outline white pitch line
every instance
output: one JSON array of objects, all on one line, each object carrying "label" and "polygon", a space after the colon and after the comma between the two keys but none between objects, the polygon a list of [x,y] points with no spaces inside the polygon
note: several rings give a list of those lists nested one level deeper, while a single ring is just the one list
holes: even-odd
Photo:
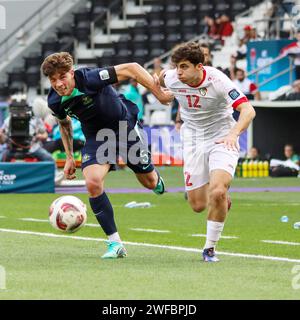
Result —
[{"label": "white pitch line", "polygon": [[[18,234],[33,235],[46,237],[57,238],[71,239],[87,241],[103,242],[108,239],[96,238],[87,237],[73,236],[63,235],[48,233],[35,232],[22,230],[4,229],[0,228],[0,232],[14,233]],[[300,259],[293,259],[281,257],[268,256],[249,254],[236,253],[224,252],[219,252],[218,250],[217,254],[222,255],[238,257],[247,258],[267,260],[289,262],[300,263]],[[157,248],[173,250],[188,252],[193,252],[200,253],[203,251],[195,248],[191,248],[172,246],[153,244],[144,243],[128,242],[123,243],[126,244],[136,246],[152,247]]]},{"label": "white pitch line", "polygon": [[163,230],[149,229],[135,228],[131,228],[129,229],[133,231],[144,232],[160,233],[169,233],[172,231],[167,230]]},{"label": "white pitch line", "polygon": [[97,227],[97,228],[101,226],[98,224],[86,223],[85,226],[92,227]]},{"label": "white pitch line", "polygon": [[287,245],[296,246],[300,246],[300,243],[298,242],[291,242],[276,240],[261,240],[261,242],[275,244],[280,244]]},{"label": "white pitch line", "polygon": [[[133,228],[129,230],[145,232],[162,233],[169,233],[171,232],[167,230],[163,230],[147,229],[137,228]],[[38,222],[47,223],[50,221],[46,219],[24,218],[20,218],[17,220],[32,222]],[[86,223],[85,226],[92,227],[99,227],[99,224],[94,224]]]},{"label": "white pitch line", "polygon": [[[221,236],[221,238],[226,239],[238,239],[238,237],[236,236]],[[206,234],[193,234],[190,236],[195,237],[202,237],[206,238]]]},{"label": "white pitch line", "polygon": [[28,218],[18,218],[17,220],[23,221],[36,222],[49,222],[49,220],[43,219]]},{"label": "white pitch line", "polygon": [[[49,223],[49,220],[45,219],[41,219],[29,218],[18,218],[18,220],[32,222],[36,222]],[[99,224],[92,224],[86,223],[85,226],[94,227],[99,227]]]},{"label": "white pitch line", "polygon": [[254,207],[261,206],[270,207],[275,206],[277,207],[279,205],[296,206],[300,206],[300,203],[283,203],[279,202],[277,203],[264,203],[258,204],[254,203],[256,204],[248,203],[238,203],[239,206],[244,206],[249,207],[256,206]]}]

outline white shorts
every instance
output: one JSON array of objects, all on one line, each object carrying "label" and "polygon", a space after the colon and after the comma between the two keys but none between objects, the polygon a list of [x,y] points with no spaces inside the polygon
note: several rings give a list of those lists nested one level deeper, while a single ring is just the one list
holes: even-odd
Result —
[{"label": "white shorts", "polygon": [[184,164],[183,171],[184,169],[185,187],[186,191],[194,190],[208,183],[210,178],[210,172],[213,170],[220,169],[225,171],[234,176],[239,156],[239,150],[229,150],[222,144],[216,144],[215,140],[209,141],[205,141],[200,138],[190,137],[185,135],[183,139],[183,154]]}]

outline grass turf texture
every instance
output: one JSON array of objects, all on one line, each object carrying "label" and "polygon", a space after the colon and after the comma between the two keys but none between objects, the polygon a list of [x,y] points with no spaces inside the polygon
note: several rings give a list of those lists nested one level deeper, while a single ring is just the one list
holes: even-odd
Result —
[{"label": "grass turf texture", "polygon": [[[291,262],[271,261],[220,255],[221,262],[217,264],[206,264],[201,262],[200,253],[177,251],[166,249],[127,245],[128,258],[115,261],[104,261],[99,258],[105,250],[104,243],[100,242],[60,238],[55,238],[0,232],[0,264],[6,268],[7,276],[7,290],[0,290],[0,299],[246,299],[300,299],[300,290],[292,289],[292,269],[297,263]],[[226,252],[253,254],[300,259],[299,246],[290,246],[264,243],[260,240],[278,240],[294,242],[300,242],[300,231],[292,228],[293,223],[300,220],[300,210],[299,193],[232,193],[233,206],[224,229],[223,235],[235,236],[239,239],[221,239],[217,249]],[[190,236],[195,233],[206,234],[206,214],[194,215],[183,197],[183,193],[169,193],[160,197],[150,194],[111,194],[110,198],[113,204],[120,233],[124,241],[202,249],[205,239]],[[0,216],[6,216],[0,220],[0,228],[59,234],[47,223],[23,221],[17,219],[24,218],[48,219],[48,206],[58,195],[46,194],[24,195],[0,195]],[[256,180],[236,180],[233,185],[250,187],[273,186],[298,186],[298,179],[258,179]],[[107,187],[137,187],[133,174],[123,171],[110,174],[107,181]],[[160,170],[169,186],[180,186],[182,181],[180,169],[169,168]],[[101,228],[86,227],[71,236],[105,238]],[[122,205],[133,200],[138,201],[150,201],[154,206],[150,208],[140,209],[127,209]],[[150,233],[133,231],[132,228],[168,230],[171,233]],[[89,209],[88,216],[88,223],[98,223]],[[282,215],[286,215],[290,218],[288,223],[279,222]],[[88,204],[87,195],[77,194],[84,202]]]}]

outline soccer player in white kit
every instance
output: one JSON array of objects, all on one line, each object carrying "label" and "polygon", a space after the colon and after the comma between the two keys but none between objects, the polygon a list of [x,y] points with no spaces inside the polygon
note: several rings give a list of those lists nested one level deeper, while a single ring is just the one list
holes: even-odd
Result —
[{"label": "soccer player in white kit", "polygon": [[[203,54],[198,43],[188,42],[174,48],[171,59],[176,69],[163,70],[159,78],[160,84],[171,90],[178,101],[180,106],[181,117],[183,124],[180,130],[183,146],[185,186],[188,196],[189,204],[195,212],[201,212],[207,208],[208,209],[206,242],[203,251],[203,260],[209,262],[219,261],[215,254],[215,248],[223,230],[225,220],[228,210],[228,197],[227,192],[234,175],[239,155],[238,137],[249,125],[255,116],[255,111],[245,96],[225,74],[215,68],[203,66],[204,58]],[[232,116],[233,108],[240,112],[239,121],[235,121]]]}]

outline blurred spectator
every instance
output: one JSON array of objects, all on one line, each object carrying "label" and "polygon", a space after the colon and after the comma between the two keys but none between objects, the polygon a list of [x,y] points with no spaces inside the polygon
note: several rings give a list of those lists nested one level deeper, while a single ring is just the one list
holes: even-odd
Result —
[{"label": "blurred spectator", "polygon": [[[63,152],[65,151],[61,137],[61,136],[58,124],[53,128],[52,135],[52,140],[44,142],[43,147],[50,153],[52,153],[57,150]],[[76,119],[72,117],[73,138],[73,151],[75,152],[81,150],[84,144],[85,140],[84,136],[82,131],[80,122]]]},{"label": "blurred spectator", "polygon": [[[278,18],[278,13],[279,7],[280,5],[278,0],[272,0],[271,3],[271,7],[268,8],[264,15],[265,17],[270,19],[268,23],[268,30],[266,34],[267,35],[269,35],[270,38],[275,38],[276,34],[276,21],[274,20],[277,16]],[[267,38],[267,36],[265,37]]]},{"label": "blurred spectator", "polygon": [[[239,40],[237,52],[234,55],[236,58],[238,60],[246,58],[247,52],[247,44],[250,40],[254,40],[256,36],[256,32],[254,28],[252,26],[248,25],[246,25],[243,30],[244,30],[244,36],[240,39]],[[254,33],[253,31],[254,29]]]},{"label": "blurred spectator", "polygon": [[[24,155],[35,158],[40,161],[46,161],[55,162],[50,153],[42,147],[42,143],[48,138],[48,134],[45,128],[43,121],[39,118],[34,116],[30,119],[29,128],[29,133],[33,138],[31,144],[29,148],[24,148]],[[10,115],[5,120],[2,126],[0,133],[0,142],[8,144],[9,138],[8,140],[7,134],[9,127]],[[13,156],[9,147],[7,147],[3,153],[2,157],[2,161],[10,161]],[[58,183],[64,178],[63,172],[58,172],[56,169],[55,182]]]},{"label": "blurred spectator", "polygon": [[291,16],[293,7],[295,6],[295,1],[291,0],[277,0],[278,5],[277,8],[277,16],[282,19],[280,22],[280,30],[284,30],[283,29],[284,22],[283,19],[286,13],[289,16]]},{"label": "blurred spectator", "polygon": [[281,95],[272,101],[293,101],[300,100],[300,80],[295,80],[293,83],[292,87],[292,91],[287,92]]},{"label": "blurred spectator", "polygon": [[0,163],[2,160],[3,156],[7,150],[7,143],[6,145],[7,138],[2,129],[0,129]]},{"label": "blurred spectator", "polygon": [[[206,25],[204,29],[203,33],[207,34],[209,37],[214,38],[214,39],[218,37],[218,26],[215,21],[214,17],[207,15],[204,18],[204,23],[205,21]],[[217,18],[219,18],[219,15],[217,15]]]},{"label": "blurred spectator", "polygon": [[221,72],[222,71],[232,80],[236,79],[235,78],[235,74],[237,69],[238,69],[236,65],[237,61],[237,58],[233,55],[231,55],[230,60],[230,66],[227,68],[222,70],[221,68]]},{"label": "blurred spectator", "polygon": [[258,148],[254,147],[251,147],[249,151],[246,158],[248,159],[246,160],[258,161],[262,160],[260,156],[260,153]]},{"label": "blurred spectator", "polygon": [[286,160],[289,160],[298,165],[300,165],[300,159],[299,155],[295,154],[293,145],[291,144],[286,144],[284,147],[284,155],[286,158]]},{"label": "blurred spectator", "polygon": [[[157,57],[153,59],[153,69],[150,69],[148,70],[151,75],[157,74],[156,75],[159,77],[162,70],[164,70],[164,68],[163,64],[161,60],[161,58]],[[144,91],[139,93],[142,95],[142,101],[143,105],[150,103],[149,100],[149,95],[151,95],[150,91],[145,88],[144,87]]]},{"label": "blurred spectator", "polygon": [[242,39],[240,39],[240,41],[242,44],[246,44],[250,41],[251,37],[251,30],[253,29],[251,25],[246,25],[243,30],[244,30],[244,35]]},{"label": "blurred spectator", "polygon": [[287,143],[284,147],[284,155],[286,159],[285,161],[280,160],[276,159],[271,159],[270,164],[270,175],[274,177],[283,177],[294,176],[298,176],[299,172],[300,157],[296,154],[295,154],[294,150],[293,145]]},{"label": "blurred spectator", "polygon": [[257,86],[253,82],[252,83],[250,79],[246,78],[245,71],[242,69],[237,68],[235,71],[235,78],[233,81],[238,87],[244,93],[248,99],[253,100],[253,99],[257,100],[261,100],[261,96]]},{"label": "blurred spectator", "polygon": [[[51,155],[42,148],[42,142],[46,140],[48,137],[48,135],[45,129],[45,127],[41,119],[36,117],[32,117],[30,120],[30,135],[34,137],[33,138],[32,143],[28,152],[31,156],[36,157],[38,160],[43,161],[54,161],[54,160]],[[6,138],[5,137],[7,134],[9,127],[10,116],[8,116],[5,120],[3,124],[1,130],[1,139],[2,141]],[[25,151],[27,151],[26,148]]]},{"label": "blurred spectator", "polygon": [[203,52],[205,61],[204,59],[204,65],[207,66],[212,66],[212,55],[208,44],[204,43],[203,42],[200,46],[200,47]]},{"label": "blurred spectator", "polygon": [[160,58],[158,57],[153,60],[153,70],[149,73],[153,74],[151,75],[156,74],[158,77],[163,69],[162,62]]},{"label": "blurred spectator", "polygon": [[262,40],[262,37],[256,33],[258,32],[257,31],[255,27],[252,27],[250,31],[250,37],[249,41],[253,41]]},{"label": "blurred spectator", "polygon": [[293,58],[293,62],[295,66],[296,74],[296,79],[300,79],[300,32],[297,32],[296,37],[297,41],[293,42],[286,46],[282,48],[280,53],[282,56],[286,56],[287,55]]},{"label": "blurred spectator", "polygon": [[218,20],[216,21],[220,22],[218,26],[218,29],[217,33],[218,37],[222,42],[223,45],[224,43],[224,38],[227,37],[231,36],[233,32],[233,27],[229,17],[225,14],[222,14]]},{"label": "blurred spectator", "polygon": [[137,105],[139,109],[138,117],[138,121],[139,120],[143,121],[144,111],[143,97],[142,96],[139,90],[138,86],[138,82],[134,79],[130,79],[130,83],[127,87],[123,93],[126,98],[127,99],[131,101]]},{"label": "blurred spectator", "polygon": [[279,97],[285,94],[287,94],[291,92],[292,90],[292,86],[290,85],[284,85],[282,86],[276,90],[269,92],[269,96],[268,97],[270,101],[274,101]]},{"label": "blurred spectator", "polygon": [[[285,32],[283,31],[284,21],[283,19],[286,13],[289,16],[291,16],[292,10],[295,5],[295,1],[291,0],[272,0],[271,2],[272,4],[265,14],[266,17],[270,18],[270,20],[268,24],[268,33],[267,33],[270,37],[271,38],[275,38],[278,34],[280,38],[287,37],[289,36],[289,32]],[[277,20],[278,18],[279,22]]]}]

